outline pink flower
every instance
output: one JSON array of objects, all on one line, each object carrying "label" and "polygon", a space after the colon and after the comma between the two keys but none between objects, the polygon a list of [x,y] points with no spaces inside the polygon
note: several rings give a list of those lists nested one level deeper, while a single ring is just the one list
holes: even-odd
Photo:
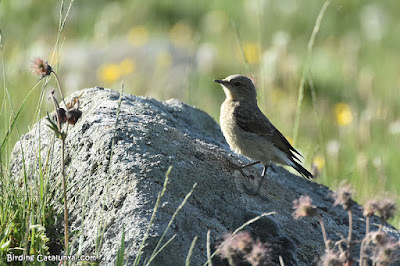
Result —
[{"label": "pink flower", "polygon": [[41,58],[37,57],[32,61],[33,63],[32,67],[33,69],[32,73],[35,73],[43,77],[51,74],[52,70],[52,67],[45,61]]},{"label": "pink flower", "polygon": [[303,195],[299,198],[292,202],[294,203],[293,209],[295,210],[292,215],[294,219],[298,219],[301,217],[313,217],[318,215],[317,209],[315,205],[312,204],[312,199],[307,195]]},{"label": "pink flower", "polygon": [[352,206],[354,203],[352,199],[353,193],[354,195],[354,191],[351,185],[342,184],[337,190],[337,191],[333,193],[333,197],[335,200],[334,205],[342,205],[345,210],[350,210]]}]

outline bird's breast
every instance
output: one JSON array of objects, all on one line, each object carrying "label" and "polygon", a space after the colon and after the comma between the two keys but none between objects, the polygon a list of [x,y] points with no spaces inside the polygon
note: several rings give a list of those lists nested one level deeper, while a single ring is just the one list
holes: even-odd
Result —
[{"label": "bird's breast", "polygon": [[241,137],[243,134],[242,130],[236,122],[234,115],[234,111],[236,107],[234,102],[226,100],[221,106],[220,115],[220,123],[222,132],[226,140],[232,149],[236,152],[242,154],[240,146],[241,144]]},{"label": "bird's breast", "polygon": [[230,146],[233,151],[254,160],[258,160],[265,164],[270,161],[274,161],[275,148],[271,141],[270,141],[264,136],[246,131],[242,128],[238,124],[234,115],[235,111],[238,107],[235,102],[229,101],[225,101],[221,106],[220,119],[220,123],[222,132],[227,142]]}]

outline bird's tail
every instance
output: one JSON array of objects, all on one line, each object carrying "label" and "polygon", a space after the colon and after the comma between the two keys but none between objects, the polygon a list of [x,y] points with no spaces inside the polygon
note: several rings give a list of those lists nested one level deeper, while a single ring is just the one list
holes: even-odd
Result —
[{"label": "bird's tail", "polygon": [[314,178],[312,174],[302,166],[298,163],[296,161],[292,160],[292,162],[291,166],[305,178],[310,180]]}]

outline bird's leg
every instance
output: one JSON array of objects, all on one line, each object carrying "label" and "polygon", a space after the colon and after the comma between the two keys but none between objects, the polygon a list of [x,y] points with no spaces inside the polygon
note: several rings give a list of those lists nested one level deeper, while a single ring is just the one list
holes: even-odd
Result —
[{"label": "bird's leg", "polygon": [[264,178],[267,170],[269,166],[270,165],[264,165],[263,171],[262,172],[261,179],[258,185],[256,192],[256,194],[259,194]]},{"label": "bird's leg", "polygon": [[260,163],[260,161],[256,161],[248,164],[243,165],[242,168],[242,169],[246,167],[255,165],[256,164]]}]

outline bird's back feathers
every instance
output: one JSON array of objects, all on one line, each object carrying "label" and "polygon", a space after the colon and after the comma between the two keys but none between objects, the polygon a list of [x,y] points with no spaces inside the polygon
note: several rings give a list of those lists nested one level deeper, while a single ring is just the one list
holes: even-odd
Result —
[{"label": "bird's back feathers", "polygon": [[273,143],[275,147],[282,151],[293,164],[289,164],[295,169],[303,176],[309,179],[313,178],[312,174],[302,167],[298,162],[300,162],[299,156],[303,157],[289,142],[278,129],[275,128],[275,127],[256,105],[249,108],[242,105],[250,104],[254,103],[245,103],[237,103],[236,107],[234,110],[234,117],[239,127],[245,131],[263,136],[265,136],[269,141]]}]

